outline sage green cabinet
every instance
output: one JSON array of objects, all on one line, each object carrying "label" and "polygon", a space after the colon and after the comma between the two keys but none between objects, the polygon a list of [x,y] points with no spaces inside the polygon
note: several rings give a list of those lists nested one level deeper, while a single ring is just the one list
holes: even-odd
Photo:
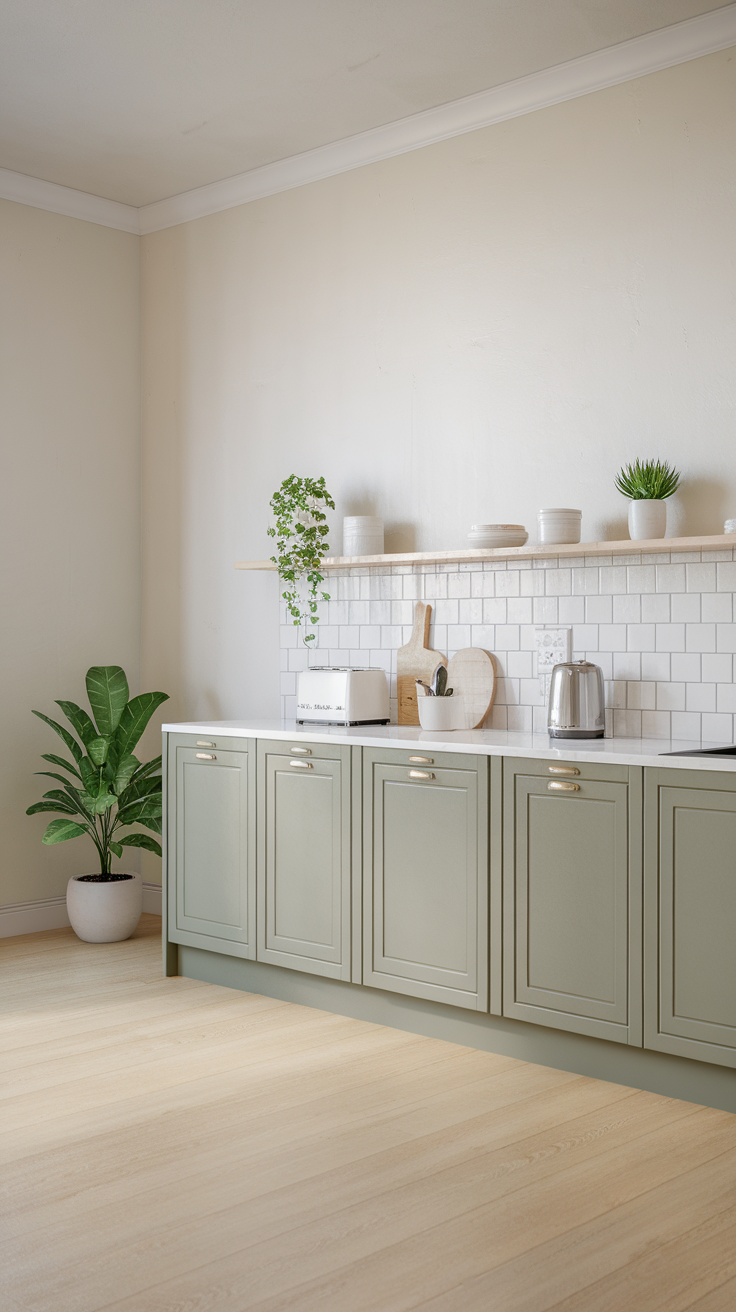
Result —
[{"label": "sage green cabinet", "polygon": [[224,738],[199,740],[192,735],[169,735],[167,773],[168,806],[167,847],[168,888],[167,908],[169,941],[248,958],[255,958],[256,889],[255,868],[255,740]]},{"label": "sage green cabinet", "polygon": [[727,1066],[736,1066],[736,773],[654,769],[646,770],[645,857],[645,1047]]},{"label": "sage green cabinet", "polygon": [[387,990],[479,1010],[488,1009],[488,758],[468,755],[404,750],[363,748],[363,983]]},{"label": "sage green cabinet", "polygon": [[262,741],[258,743],[258,909],[257,960],[344,980],[351,979],[352,839],[351,798],[351,747],[318,743]]},{"label": "sage green cabinet", "polygon": [[504,958],[503,1015],[641,1047],[641,921],[642,887],[641,832],[641,771],[633,767],[511,759],[504,761]]}]

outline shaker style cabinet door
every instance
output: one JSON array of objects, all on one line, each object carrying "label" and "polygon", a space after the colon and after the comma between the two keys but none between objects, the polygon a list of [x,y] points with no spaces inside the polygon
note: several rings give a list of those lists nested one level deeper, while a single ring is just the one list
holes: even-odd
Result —
[{"label": "shaker style cabinet door", "polygon": [[488,1009],[488,760],[482,757],[365,748],[363,754],[364,801],[363,926],[364,958],[363,983],[387,990],[479,1010]]},{"label": "shaker style cabinet door", "polygon": [[645,1047],[726,1066],[736,1066],[736,774],[649,768],[645,774]]},{"label": "shaker style cabinet door", "polygon": [[199,746],[191,735],[170,735],[168,775],[169,808],[168,831],[168,927],[169,941],[247,958],[255,958],[255,743],[251,740],[221,738],[215,743]]},{"label": "shaker style cabinet door", "polygon": [[641,1047],[641,771],[627,767],[541,761],[504,761],[504,976],[503,1013],[507,1016]]},{"label": "shaker style cabinet door", "polygon": [[258,960],[347,981],[351,978],[351,748],[320,743],[260,741],[258,745],[259,763],[258,802]]}]

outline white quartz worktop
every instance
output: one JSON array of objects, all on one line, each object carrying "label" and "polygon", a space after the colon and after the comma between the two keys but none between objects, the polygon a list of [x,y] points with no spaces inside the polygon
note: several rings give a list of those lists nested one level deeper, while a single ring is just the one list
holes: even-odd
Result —
[{"label": "white quartz worktop", "polygon": [[667,767],[736,772],[736,758],[669,756],[662,753],[691,750],[697,747],[724,747],[716,743],[622,737],[592,740],[552,740],[547,735],[493,730],[454,731],[445,733],[424,731],[418,727],[393,725],[354,727],[297,725],[294,721],[249,719],[240,721],[185,722],[163,725],[163,732],[192,734],[214,740],[230,737],[298,741],[328,742],[374,747],[390,747],[462,753],[607,763],[611,764]]}]

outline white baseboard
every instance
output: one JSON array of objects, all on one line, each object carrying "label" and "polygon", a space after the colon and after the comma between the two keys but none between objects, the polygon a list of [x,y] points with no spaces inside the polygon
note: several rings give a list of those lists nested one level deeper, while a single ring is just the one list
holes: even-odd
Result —
[{"label": "white baseboard", "polygon": [[[0,938],[32,933],[69,926],[65,895],[56,897],[0,906]],[[160,916],[162,911],[162,894],[160,885],[143,882],[143,912]]]}]

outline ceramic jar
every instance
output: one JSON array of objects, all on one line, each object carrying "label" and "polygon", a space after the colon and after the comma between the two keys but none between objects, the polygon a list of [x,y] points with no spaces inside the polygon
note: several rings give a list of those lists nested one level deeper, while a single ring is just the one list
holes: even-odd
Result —
[{"label": "ceramic jar", "polygon": [[538,516],[538,537],[540,545],[569,544],[579,543],[581,536],[581,529],[582,511],[574,509],[557,508],[539,509]]},{"label": "ceramic jar", "polygon": [[628,515],[629,538],[634,541],[664,538],[666,533],[666,524],[667,508],[665,500],[657,499],[630,500]]},{"label": "ceramic jar", "polygon": [[382,518],[375,516],[351,516],[343,518],[343,556],[381,555],[384,551],[384,524]]},{"label": "ceramic jar", "polygon": [[142,878],[140,874],[123,876],[111,881],[89,881],[80,876],[72,877],[68,882],[66,899],[70,923],[77,936],[84,941],[93,943],[121,941],[130,937],[136,928],[142,912]]},{"label": "ceramic jar", "polygon": [[422,729],[440,732],[451,731],[463,727],[464,723],[462,705],[460,697],[425,696],[417,696],[417,704],[420,723]]}]

